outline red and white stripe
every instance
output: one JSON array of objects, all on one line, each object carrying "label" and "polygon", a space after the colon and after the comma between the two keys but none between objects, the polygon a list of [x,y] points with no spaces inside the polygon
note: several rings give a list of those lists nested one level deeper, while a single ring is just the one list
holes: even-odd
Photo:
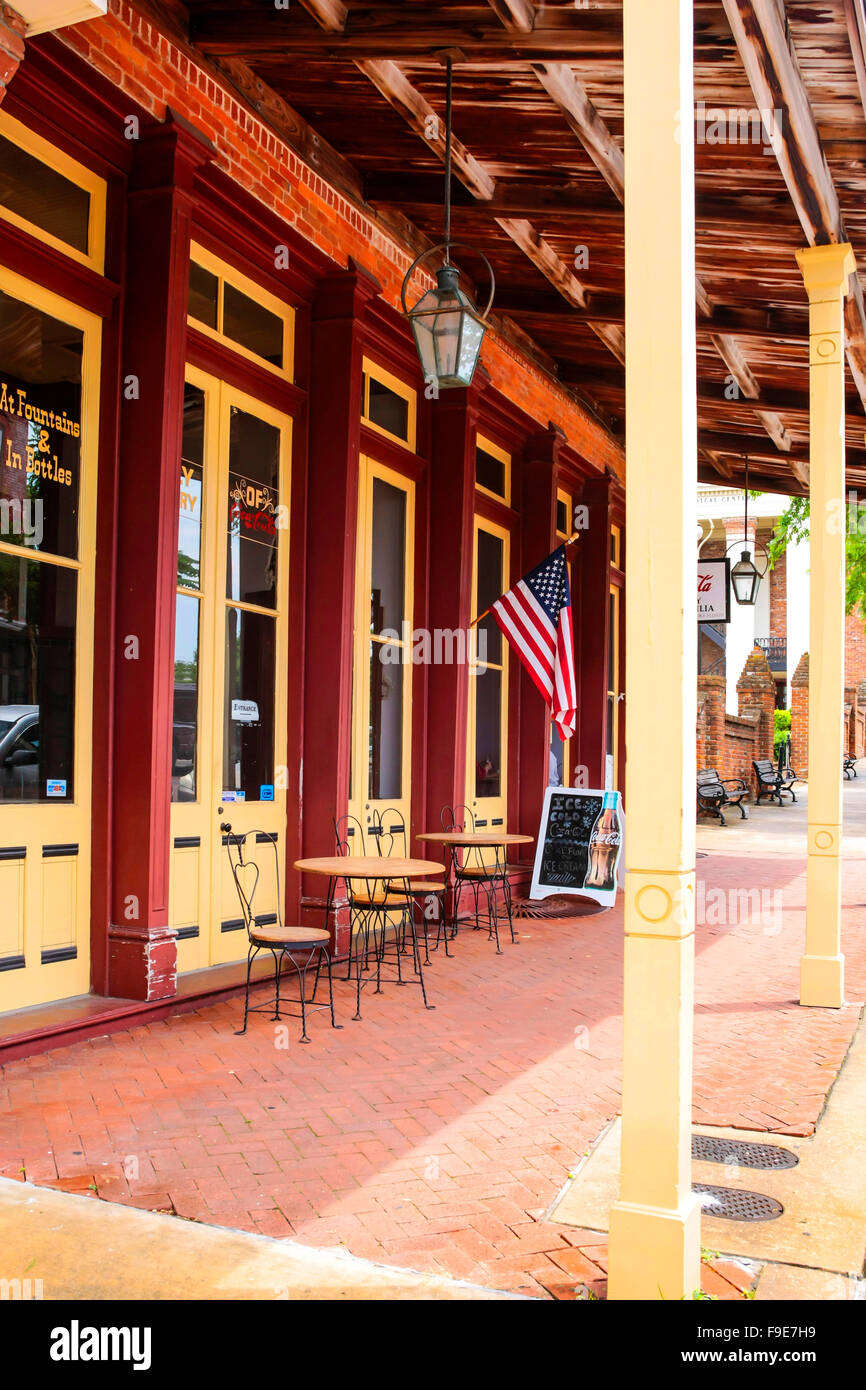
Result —
[{"label": "red and white stripe", "polygon": [[516,651],[539,691],[551,709],[562,739],[570,738],[576,728],[576,679],[575,674],[572,614],[570,605],[561,608],[556,628],[522,579],[518,584],[491,605],[491,611],[500,629]]}]

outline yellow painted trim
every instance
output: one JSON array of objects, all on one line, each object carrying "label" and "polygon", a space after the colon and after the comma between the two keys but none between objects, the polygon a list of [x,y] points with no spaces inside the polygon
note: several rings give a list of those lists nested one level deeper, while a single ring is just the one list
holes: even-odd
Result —
[{"label": "yellow painted trim", "polygon": [[506,505],[510,505],[511,493],[511,455],[500,446],[478,432],[476,438],[476,449],[481,449],[504,464],[504,490],[502,494],[498,493],[481,485],[476,478],[475,487],[478,492]]},{"label": "yellow painted trim", "polygon": [[[416,449],[417,429],[417,394],[414,389],[367,356],[362,358],[362,369],[365,380],[362,401],[362,420],[371,429],[413,453]],[[405,440],[380,426],[371,419],[369,413],[369,384],[371,377],[405,400],[408,405],[408,436]]]},{"label": "yellow painted trim", "polygon": [[[92,812],[93,683],[96,526],[102,324],[100,318],[12,272],[0,267],[0,291],[83,331],[79,503],[79,561],[68,561],[41,552],[12,547],[18,558],[77,570],[75,705],[74,800],[70,803],[0,803],[0,833],[10,843],[28,845],[24,867],[24,954],[27,962],[23,970],[0,972],[0,1012],[65,998],[90,991],[90,879]],[[78,843],[79,852],[74,861],[76,878],[75,927],[76,959],[41,965],[43,911],[46,904],[43,883],[45,862],[42,858],[43,842]]]},{"label": "yellow painted trim", "polygon": [[[194,241],[190,245],[190,262],[194,262],[215,276],[218,282],[217,317],[218,328],[214,329],[188,313],[187,320],[189,325],[230,350],[283,379],[293,381],[295,312],[291,306],[266,290],[257,282],[245,275],[228,262],[221,259]],[[283,322],[283,367],[276,366],[224,333],[221,326],[224,322],[224,288],[226,282],[273,314]]]},{"label": "yellow painted trim", "polygon": [[557,524],[556,531],[557,538],[568,539],[571,534],[570,528],[573,504],[571,494],[562,489],[558,489],[556,497],[557,504],[564,503],[566,507],[567,515],[567,530],[562,530]]},{"label": "yellow painted trim", "polygon": [[106,205],[107,199],[107,184],[105,180],[15,119],[0,110],[0,134],[89,194],[88,247],[86,252],[81,251],[1,205],[0,217],[73,259],[91,268],[99,274],[104,274]]},{"label": "yellow painted trim", "polygon": [[621,531],[620,527],[616,525],[611,525],[611,563],[616,569],[621,569]]},{"label": "yellow painted trim", "polygon": [[[472,674],[481,664],[474,657],[470,659],[469,700],[467,727],[466,773],[466,803],[477,817],[492,819],[502,817],[503,825],[507,828],[509,722],[509,644],[502,635],[502,664],[486,662],[485,668],[502,672],[500,696],[500,795],[496,797],[479,797],[475,796],[476,776],[476,681],[479,677]],[[501,588],[503,593],[508,589],[510,572],[510,531],[487,519],[476,515],[474,523],[471,615],[473,620],[477,615],[478,553],[478,536],[482,530],[497,537],[503,541]]]},{"label": "yellow painted trim", "polygon": [[[403,665],[402,753],[402,795],[398,798],[373,799],[368,795],[370,703],[368,646],[374,635],[370,632],[369,601],[372,566],[372,530],[373,482],[377,477],[406,495],[406,523],[404,543],[404,619],[411,627],[414,620],[415,490],[412,480],[366,456],[361,456],[359,470],[358,523],[356,553],[354,667],[352,729],[352,794],[348,810],[366,829],[373,809],[394,808],[401,814],[408,828],[411,808],[412,764],[412,692],[414,668],[411,662]],[[393,645],[405,646],[402,641]]]},{"label": "yellow painted trim", "polygon": [[[171,838],[199,836],[201,841],[198,863],[199,936],[178,942],[178,964],[181,972],[244,958],[248,944],[245,932],[221,933],[221,921],[240,916],[233,885],[227,874],[219,822],[226,817],[238,833],[253,829],[278,833],[280,848],[284,847],[287,821],[287,788],[280,770],[286,768],[289,646],[289,570],[291,523],[291,418],[210,375],[188,365],[185,380],[205,392],[205,432],[202,501],[201,591],[176,590],[200,601],[197,801],[171,804]],[[226,598],[226,529],[231,411],[234,406],[276,427],[281,433],[279,493],[281,505],[287,508],[288,525],[280,530],[276,606],[271,609]],[[222,791],[225,681],[225,614],[230,609],[264,615],[276,623],[274,736],[275,800],[227,803],[223,817],[217,815]],[[170,918],[173,924],[178,874],[195,872],[184,857],[189,851],[172,847]]]}]

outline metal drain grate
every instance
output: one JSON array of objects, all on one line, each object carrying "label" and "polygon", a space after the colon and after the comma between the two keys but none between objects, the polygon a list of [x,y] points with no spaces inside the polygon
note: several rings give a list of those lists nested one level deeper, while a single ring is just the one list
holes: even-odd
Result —
[{"label": "metal drain grate", "polygon": [[745,1222],[761,1222],[777,1219],[784,1211],[783,1206],[773,1198],[757,1192],[702,1184],[693,1184],[692,1190],[700,1196],[702,1209],[705,1214],[724,1219]]},{"label": "metal drain grate", "polygon": [[692,1159],[725,1164],[737,1164],[743,1167],[766,1170],[794,1168],[799,1163],[798,1155],[780,1146],[738,1140],[722,1139],[714,1136],[694,1135],[692,1139]]}]

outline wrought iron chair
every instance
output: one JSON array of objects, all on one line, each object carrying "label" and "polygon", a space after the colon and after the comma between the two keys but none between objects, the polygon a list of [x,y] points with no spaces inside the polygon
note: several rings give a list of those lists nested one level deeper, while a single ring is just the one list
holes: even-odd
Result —
[{"label": "wrought iron chair", "polygon": [[[379,856],[390,857],[395,847],[401,857],[408,857],[408,840],[405,822],[401,812],[393,807],[380,812],[376,807],[372,814],[372,821],[368,834],[375,839]],[[427,911],[433,899],[436,903],[437,917],[437,946],[444,924],[446,885],[424,880],[410,880],[408,886],[414,909],[420,910],[424,936],[425,964],[430,964],[427,922]],[[447,931],[444,936],[446,955],[449,955]],[[403,934],[403,944],[405,949],[405,924]]]},{"label": "wrought iron chair", "polygon": [[[222,823],[221,828],[249,942],[243,1028],[237,1031],[238,1035],[246,1034],[250,1013],[274,1011],[271,1016],[273,1022],[281,1019],[281,980],[283,963],[287,959],[298,974],[300,1013],[288,1011],[286,1017],[300,1017],[302,1021],[301,1043],[311,1042],[307,1032],[307,1010],[329,1009],[332,1027],[337,1028],[334,1011],[329,931],[305,927],[286,927],[282,919],[279,862],[276,836],[265,832],[250,831],[236,835],[229,823]],[[274,854],[276,893],[276,923],[261,921],[254,911],[254,902],[260,879],[260,867],[255,861],[244,856],[247,839],[270,842]],[[251,965],[261,950],[271,951],[274,961],[275,998],[259,1005],[250,1006]],[[328,1003],[315,1003],[323,957],[326,963],[329,993]],[[307,974],[314,957],[316,962],[315,977],[311,998],[307,999]]]},{"label": "wrought iron chair", "polygon": [[[397,968],[397,983],[401,985],[413,982],[403,978],[403,959],[407,930],[411,935],[413,950],[413,967],[422,991],[425,1007],[432,1008],[427,999],[420,954],[414,922],[413,899],[404,880],[399,880],[399,886],[388,881],[347,873],[345,879],[350,911],[351,937],[347,979],[355,962],[357,1004],[355,1019],[360,1018],[362,974],[371,969],[370,950],[371,944],[376,973],[376,994],[381,992],[382,966],[391,960]],[[361,856],[367,854],[364,828],[356,817],[345,816],[334,821],[337,853],[351,861],[354,848],[360,847]],[[395,949],[389,954],[389,938]]]},{"label": "wrought iron chair", "polygon": [[[488,938],[495,941],[497,953],[501,953],[496,895],[500,887],[513,944],[517,939],[514,931],[510,882],[507,873],[507,855],[504,847],[454,846],[450,848],[453,879],[452,938],[457,934],[460,900],[467,888],[472,893],[474,911],[469,915],[474,921],[476,930],[482,928],[481,893],[486,897]],[[440,814],[440,822],[444,832],[476,831],[475,815],[467,805],[461,804],[456,806],[444,806]],[[485,849],[493,851],[494,857],[492,864],[485,856]]]}]

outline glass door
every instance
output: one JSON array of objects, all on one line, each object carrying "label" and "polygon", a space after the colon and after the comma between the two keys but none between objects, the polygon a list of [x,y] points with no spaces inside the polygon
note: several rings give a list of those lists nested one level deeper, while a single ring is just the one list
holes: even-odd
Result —
[{"label": "glass door", "polygon": [[414,482],[366,457],[360,460],[354,675],[353,745],[350,810],[367,832],[375,810],[396,809],[409,831],[411,766],[413,558],[414,552]]},{"label": "glass door", "polygon": [[[507,828],[508,664],[507,643],[493,617],[488,615],[472,630],[475,635],[470,671],[468,734],[467,803],[473,812],[477,829]],[[485,610],[507,590],[509,569],[509,533],[486,519],[476,518],[473,578],[473,619]]]},{"label": "glass door", "polygon": [[97,435],[101,322],[97,318],[13,274],[0,269],[0,1012],[89,992],[90,982],[90,860],[94,573],[96,518]]},{"label": "glass door", "polygon": [[275,838],[281,865],[285,855],[288,631],[289,418],[199,371],[188,369],[180,477],[172,762],[172,844],[171,921],[178,933],[178,969],[189,970],[245,957],[247,942],[220,824],[228,821],[236,833],[259,832],[246,848],[261,870],[255,901],[257,915],[276,919],[276,862],[268,837]]}]

